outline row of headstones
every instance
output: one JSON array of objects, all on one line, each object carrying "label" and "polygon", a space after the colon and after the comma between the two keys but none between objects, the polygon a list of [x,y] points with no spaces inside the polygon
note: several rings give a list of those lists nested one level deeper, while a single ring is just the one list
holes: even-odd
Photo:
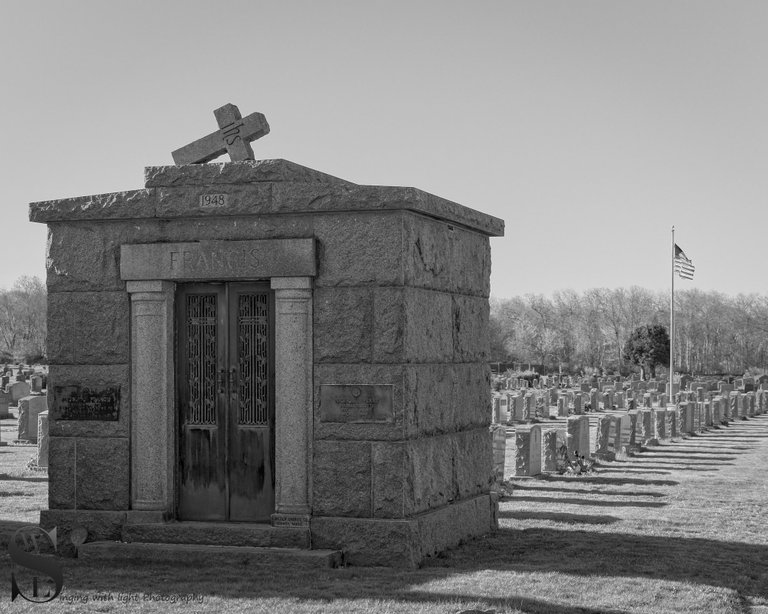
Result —
[{"label": "row of headstones", "polygon": [[705,402],[683,402],[676,406],[670,406],[665,409],[641,409],[621,415],[604,415],[597,418],[597,438],[593,449],[590,439],[590,424],[588,416],[573,416],[568,418],[566,428],[554,428],[545,424],[521,425],[515,428],[515,476],[530,476],[557,471],[558,453],[562,445],[566,444],[568,457],[572,461],[581,456],[588,458],[592,456],[602,460],[626,459],[631,452],[643,446],[696,433],[725,422],[752,417],[768,412],[768,390],[765,395],[735,395],[727,397],[717,397]]},{"label": "row of headstones", "polygon": [[626,381],[619,377],[609,378],[589,378],[581,379],[570,376],[559,378],[555,376],[542,376],[531,381],[525,378],[501,377],[497,379],[505,390],[533,389],[538,390],[552,387],[581,389],[582,392],[589,392],[593,387],[601,391],[607,388],[624,389],[663,392],[667,391],[667,381],[663,379],[646,381],[640,380],[638,375],[634,375]]},{"label": "row of headstones", "polygon": [[702,387],[707,391],[721,390],[724,385],[731,390],[737,390],[743,392],[755,391],[759,388],[768,387],[768,375],[763,375],[757,378],[747,377],[737,378],[730,384],[722,380],[715,381],[695,380],[691,376],[683,375],[681,378],[681,388],[695,391],[698,387]]},{"label": "row of headstones", "polygon": [[28,377],[21,375],[16,376],[12,381],[11,376],[7,375],[0,376],[0,390],[5,391],[19,384],[26,384],[31,391],[36,392],[41,392],[47,385],[47,376],[43,374],[35,373]]},{"label": "row of headstones", "polygon": [[[546,418],[554,414],[558,417],[566,417],[571,413],[579,415],[584,413],[588,403],[591,410],[633,409],[641,407],[651,408],[655,406],[666,407],[670,398],[664,393],[653,392],[635,393],[631,391],[616,391],[612,388],[608,388],[601,392],[594,388],[587,394],[571,390],[563,392],[554,387],[542,392],[513,393],[509,392],[493,393],[493,404],[492,423],[498,424],[525,421],[534,418],[537,414]],[[676,395],[676,401],[683,400],[682,397]]]}]

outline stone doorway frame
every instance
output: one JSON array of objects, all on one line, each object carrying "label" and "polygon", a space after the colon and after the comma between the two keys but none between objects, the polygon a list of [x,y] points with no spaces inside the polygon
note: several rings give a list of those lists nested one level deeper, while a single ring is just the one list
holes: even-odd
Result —
[{"label": "stone doorway frame", "polygon": [[[175,361],[174,302],[176,281],[269,281],[275,300],[275,512],[271,518],[274,526],[308,526],[311,509],[311,474],[313,414],[313,325],[312,292],[315,263],[314,238],[252,241],[225,241],[179,244],[160,243],[123,245],[121,249],[121,275],[130,296],[131,344],[131,510],[141,513],[175,514],[176,498],[177,446],[175,388]],[[219,265],[211,267],[208,260],[202,270],[178,265],[178,255],[186,248],[217,253],[242,253],[246,249],[267,256],[245,266],[222,257]],[[278,257],[292,252],[288,262]],[[170,262],[177,266],[162,266]]]}]

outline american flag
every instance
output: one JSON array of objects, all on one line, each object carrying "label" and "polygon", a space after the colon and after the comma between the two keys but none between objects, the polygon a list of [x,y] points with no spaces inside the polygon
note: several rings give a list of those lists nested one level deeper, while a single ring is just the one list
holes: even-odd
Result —
[{"label": "american flag", "polygon": [[692,262],[685,254],[681,248],[676,243],[675,245],[674,269],[682,279],[693,279],[693,276],[695,268]]}]

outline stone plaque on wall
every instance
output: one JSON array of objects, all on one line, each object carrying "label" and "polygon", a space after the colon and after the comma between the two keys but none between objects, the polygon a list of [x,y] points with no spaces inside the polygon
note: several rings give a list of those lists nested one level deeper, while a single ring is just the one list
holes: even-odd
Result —
[{"label": "stone plaque on wall", "polygon": [[100,386],[85,387],[77,386],[56,386],[54,390],[54,400],[56,409],[57,419],[62,420],[80,420],[115,421],[119,420],[120,387]]},{"label": "stone plaque on wall", "polygon": [[393,385],[320,385],[320,421],[325,422],[354,423],[389,422],[393,421]]}]

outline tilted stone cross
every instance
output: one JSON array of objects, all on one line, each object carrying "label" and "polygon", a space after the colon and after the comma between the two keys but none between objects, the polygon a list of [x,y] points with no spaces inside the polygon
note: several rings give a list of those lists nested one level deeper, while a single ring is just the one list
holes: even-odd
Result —
[{"label": "tilted stone cross", "polygon": [[255,155],[249,143],[269,133],[270,129],[264,115],[260,113],[252,113],[243,119],[236,105],[227,104],[213,111],[220,129],[219,130],[172,152],[173,161],[178,165],[186,164],[205,163],[227,152],[232,161],[253,160]]}]

